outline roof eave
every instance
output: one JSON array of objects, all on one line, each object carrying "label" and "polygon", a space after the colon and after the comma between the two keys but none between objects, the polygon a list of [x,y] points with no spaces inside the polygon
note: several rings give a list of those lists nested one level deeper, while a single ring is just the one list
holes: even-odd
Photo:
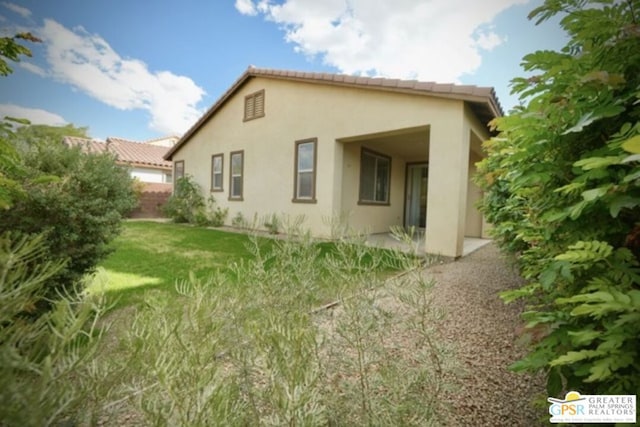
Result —
[{"label": "roof eave", "polygon": [[[166,161],[172,161],[173,156],[215,113],[221,107],[251,78],[259,76],[267,78],[292,81],[296,81],[314,84],[333,85],[398,93],[403,93],[450,99],[455,99],[467,102],[474,102],[486,104],[493,117],[500,117],[504,115],[493,88],[489,94],[472,94],[460,92],[444,91],[426,91],[417,89],[413,83],[421,84],[433,87],[434,83],[383,79],[379,81],[383,84],[364,84],[358,81],[359,77],[336,74],[330,75],[319,73],[302,73],[280,70],[258,69],[249,67],[233,84],[176,143],[163,157]],[[402,84],[404,82],[413,84]]]}]

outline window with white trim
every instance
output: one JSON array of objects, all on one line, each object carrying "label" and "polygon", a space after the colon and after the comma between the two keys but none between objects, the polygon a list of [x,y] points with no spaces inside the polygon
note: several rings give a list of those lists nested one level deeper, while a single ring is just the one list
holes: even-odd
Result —
[{"label": "window with white trim", "polygon": [[295,142],[295,165],[294,188],[294,202],[315,202],[316,174],[316,165],[317,139],[300,140]]},{"label": "window with white trim", "polygon": [[216,192],[223,191],[223,154],[217,154],[212,156],[211,167],[211,191]]},{"label": "window with white trim", "polygon": [[369,150],[363,148],[361,155],[360,182],[359,203],[364,204],[389,204],[390,184],[391,157]]},{"label": "window with white trim", "polygon": [[243,196],[243,163],[244,151],[230,152],[230,169],[229,200],[242,200]]}]

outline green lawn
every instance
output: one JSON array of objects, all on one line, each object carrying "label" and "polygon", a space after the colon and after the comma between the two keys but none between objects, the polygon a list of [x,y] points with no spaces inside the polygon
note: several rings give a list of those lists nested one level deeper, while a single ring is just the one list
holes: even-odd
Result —
[{"label": "green lawn", "polygon": [[[249,235],[181,224],[163,223],[148,221],[128,221],[123,224],[123,231],[113,244],[114,252],[100,264],[97,274],[89,287],[89,292],[105,292],[114,299],[118,298],[118,307],[138,303],[151,290],[166,292],[175,296],[175,283],[189,279],[191,275],[199,279],[206,279],[220,271],[225,272],[233,281],[232,265],[253,260],[255,256],[250,249],[255,243]],[[353,253],[353,263],[356,268],[368,267],[373,253],[383,253],[388,261],[394,258],[390,251],[369,248],[365,253]],[[335,297],[337,290],[331,289],[334,284],[330,283],[319,288],[317,293],[311,297],[318,303],[323,303]],[[318,251],[315,261],[328,254],[336,254],[336,244],[328,242],[319,242],[314,244]],[[263,255],[268,258],[270,249],[275,244],[273,239],[263,237],[256,239]],[[293,273],[300,268],[294,263],[301,253],[293,253],[289,270]],[[396,271],[386,262],[384,266],[378,265],[373,269]],[[282,260],[280,254],[279,260],[271,259],[264,262],[267,267]],[[317,268],[321,270],[327,268],[319,262]],[[319,277],[326,276],[326,271],[321,271]]]},{"label": "green lawn", "polygon": [[156,288],[173,291],[176,281],[189,279],[190,272],[200,278],[205,278],[219,270],[225,270],[233,263],[251,257],[247,248],[250,238],[246,235],[180,224],[135,221],[124,223],[122,234],[113,242],[114,252],[100,264],[97,278],[90,287],[90,293],[102,287],[110,294],[118,295],[127,301],[131,302],[141,296],[147,288]]}]

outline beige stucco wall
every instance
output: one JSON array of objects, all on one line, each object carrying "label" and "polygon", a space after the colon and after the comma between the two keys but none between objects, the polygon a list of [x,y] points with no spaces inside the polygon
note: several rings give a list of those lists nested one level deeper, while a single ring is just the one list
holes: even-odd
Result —
[{"label": "beige stucco wall", "polygon": [[490,138],[490,134],[488,128],[479,121],[468,106],[465,106],[465,120],[469,123],[470,133],[470,144],[469,167],[467,195],[467,218],[465,230],[465,236],[484,238],[488,238],[489,225],[477,207],[483,196],[483,192],[473,180],[477,172],[477,168],[476,164],[484,157],[482,146],[482,142]]},{"label": "beige stucco wall", "polygon": [[[185,173],[192,175],[208,195],[210,189],[211,155],[224,154],[224,191],[212,193],[221,207],[230,209],[227,224],[239,212],[249,219],[256,214],[262,216],[274,213],[306,217],[305,224],[316,235],[329,237],[330,227],[326,220],[337,214],[349,218],[350,224],[363,231],[386,232],[389,226],[403,223],[406,162],[429,160],[429,182],[427,228],[427,251],[450,256],[460,256],[465,231],[481,235],[484,230],[477,230],[477,216],[466,211],[478,195],[469,191],[470,135],[475,134],[480,139],[487,137],[488,133],[462,101],[388,92],[305,83],[259,77],[251,79],[232,97],[173,156],[173,161],[185,160]],[[392,157],[391,206],[358,205],[360,153],[362,145]],[[293,203],[295,141],[317,137],[316,204]],[[357,137],[417,127],[429,128],[428,142],[421,157],[408,159],[394,153],[391,146],[379,147],[376,142]],[[244,201],[228,201],[230,152],[244,149]],[[265,117],[243,122],[244,96],[265,89]]]},{"label": "beige stucco wall", "polygon": [[470,237],[482,237],[483,233],[483,217],[479,211],[475,206],[482,199],[482,191],[475,183],[471,181],[472,176],[476,173],[477,169],[475,164],[481,160],[480,156],[471,151],[469,161],[469,182],[467,190],[467,202],[465,232],[465,236]]}]

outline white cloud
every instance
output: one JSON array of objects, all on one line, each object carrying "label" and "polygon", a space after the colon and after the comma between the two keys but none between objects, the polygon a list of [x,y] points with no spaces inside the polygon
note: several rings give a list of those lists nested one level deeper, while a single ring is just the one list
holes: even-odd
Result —
[{"label": "white cloud", "polygon": [[32,63],[22,61],[17,63],[17,65],[24,69],[25,69],[41,77],[45,77],[47,75],[46,71],[42,68]]},{"label": "white cloud", "polygon": [[7,9],[23,17],[24,18],[29,18],[31,15],[31,11],[28,9],[24,7],[8,2],[2,2],[2,5]]},{"label": "white cloud", "polygon": [[0,117],[3,118],[6,116],[16,118],[21,118],[28,119],[33,124],[41,124],[55,126],[65,125],[67,122],[63,117],[57,114],[41,109],[24,107],[13,104],[0,104]]},{"label": "white cloud", "polygon": [[251,0],[236,0],[235,5],[235,7],[241,14],[253,16],[257,14],[257,12],[256,8]]},{"label": "white cloud", "polygon": [[50,67],[49,74],[61,82],[70,84],[79,90],[113,107],[123,110],[143,109],[151,114],[150,128],[161,133],[181,134],[199,118],[201,113],[197,106],[206,92],[187,77],[179,76],[167,71],[150,71],[145,63],[136,59],[123,58],[109,46],[105,40],[97,35],[90,34],[81,27],[70,30],[52,19],[46,19],[42,28],[37,31],[37,35],[43,39],[46,50],[46,57]]},{"label": "white cloud", "polygon": [[528,0],[489,0],[474,2],[466,0],[432,0],[417,2],[413,0],[396,0],[389,2],[362,0],[289,0],[279,3],[268,0],[236,0],[236,7],[241,13],[250,14],[260,13],[268,20],[280,25],[285,32],[285,39],[294,44],[296,51],[311,56],[320,55],[326,64],[333,66],[345,73],[387,76],[401,78],[414,78],[444,82],[457,82],[462,75],[473,73],[481,64],[483,50],[491,50],[505,41],[489,25],[496,15],[514,5],[527,3]]},{"label": "white cloud", "polygon": [[476,45],[481,48],[485,50],[489,51],[493,49],[501,44],[506,41],[506,37],[503,38],[499,36],[491,29],[488,30],[482,29],[477,31],[475,37]]}]

